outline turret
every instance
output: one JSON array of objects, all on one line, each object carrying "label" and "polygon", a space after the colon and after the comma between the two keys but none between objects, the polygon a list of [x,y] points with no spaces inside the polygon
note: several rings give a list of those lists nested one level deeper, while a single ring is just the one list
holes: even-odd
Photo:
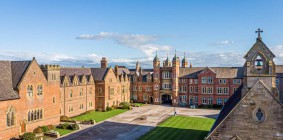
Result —
[{"label": "turret", "polygon": [[185,51],[184,53],[184,58],[182,60],[182,68],[188,67],[188,62],[185,55]]}]

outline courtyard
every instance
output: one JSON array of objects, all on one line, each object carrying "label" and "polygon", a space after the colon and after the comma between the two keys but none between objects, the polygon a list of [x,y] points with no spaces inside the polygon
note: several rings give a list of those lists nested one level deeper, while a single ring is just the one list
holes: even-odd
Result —
[{"label": "courtyard", "polygon": [[[206,136],[208,130],[217,116],[220,110],[198,109],[193,109],[178,107],[175,108],[176,111],[179,116],[175,117],[170,117],[174,114],[174,107],[167,105],[146,105],[142,107],[135,107],[131,110],[118,115],[96,124],[96,125],[85,128],[80,131],[75,132],[71,134],[61,137],[60,140],[82,140],[80,139],[89,140],[94,139],[101,140],[120,140],[118,139],[129,140],[138,139],[144,135],[152,135],[150,134],[146,134],[152,130],[155,131],[154,128],[160,124],[162,127],[163,123],[167,118],[169,122],[175,119],[180,120],[177,124],[181,124],[183,126],[181,127],[177,125],[176,127],[180,127],[181,128],[176,128],[173,126],[168,125],[168,129],[176,130],[180,129],[189,129],[193,126],[198,126],[197,124],[202,122],[201,120],[195,121],[191,118],[187,118],[187,116],[193,117],[204,118],[213,118],[208,121],[208,125],[204,125],[205,128],[199,128],[195,129],[202,133],[197,133],[197,135],[204,136],[204,132]],[[182,123],[187,119],[186,123]],[[187,123],[189,128],[187,128],[186,124]],[[174,131],[178,133],[181,131]]]}]

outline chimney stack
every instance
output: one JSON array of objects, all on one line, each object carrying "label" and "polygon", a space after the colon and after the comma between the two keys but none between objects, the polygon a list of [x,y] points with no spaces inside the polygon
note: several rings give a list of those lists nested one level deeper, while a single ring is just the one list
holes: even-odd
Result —
[{"label": "chimney stack", "polygon": [[101,68],[107,68],[108,66],[106,57],[102,57],[101,64]]}]

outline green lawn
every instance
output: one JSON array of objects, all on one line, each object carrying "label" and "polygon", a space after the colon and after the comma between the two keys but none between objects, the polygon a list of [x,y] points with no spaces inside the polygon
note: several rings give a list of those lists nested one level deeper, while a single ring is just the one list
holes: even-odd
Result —
[{"label": "green lawn", "polygon": [[187,117],[181,116],[173,116],[168,119],[152,130],[140,138],[140,140],[154,140],[158,139],[163,140],[203,140],[206,135],[207,137],[207,135],[215,120],[214,119],[206,118]]},{"label": "green lawn", "polygon": [[58,131],[60,133],[60,137],[61,136],[65,135],[74,131],[74,130],[65,129],[55,128],[55,131]]},{"label": "green lawn", "polygon": [[124,109],[126,110],[122,109],[116,109],[106,112],[102,112],[94,111],[90,113],[78,116],[71,118],[72,119],[78,120],[80,121],[93,119],[94,120],[97,122],[100,122],[112,117],[125,112],[129,110]]}]

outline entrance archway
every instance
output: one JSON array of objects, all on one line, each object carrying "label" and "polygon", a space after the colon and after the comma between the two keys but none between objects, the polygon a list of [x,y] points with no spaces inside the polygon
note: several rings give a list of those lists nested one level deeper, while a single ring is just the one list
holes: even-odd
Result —
[{"label": "entrance archway", "polygon": [[150,103],[153,104],[153,97],[150,97]]},{"label": "entrance archway", "polygon": [[162,104],[170,104],[171,105],[172,104],[172,100],[171,95],[167,94],[164,94],[161,96]]},{"label": "entrance archway", "polygon": [[26,123],[27,122],[23,121],[21,123],[21,131],[20,129],[21,133],[22,134],[26,132]]}]

